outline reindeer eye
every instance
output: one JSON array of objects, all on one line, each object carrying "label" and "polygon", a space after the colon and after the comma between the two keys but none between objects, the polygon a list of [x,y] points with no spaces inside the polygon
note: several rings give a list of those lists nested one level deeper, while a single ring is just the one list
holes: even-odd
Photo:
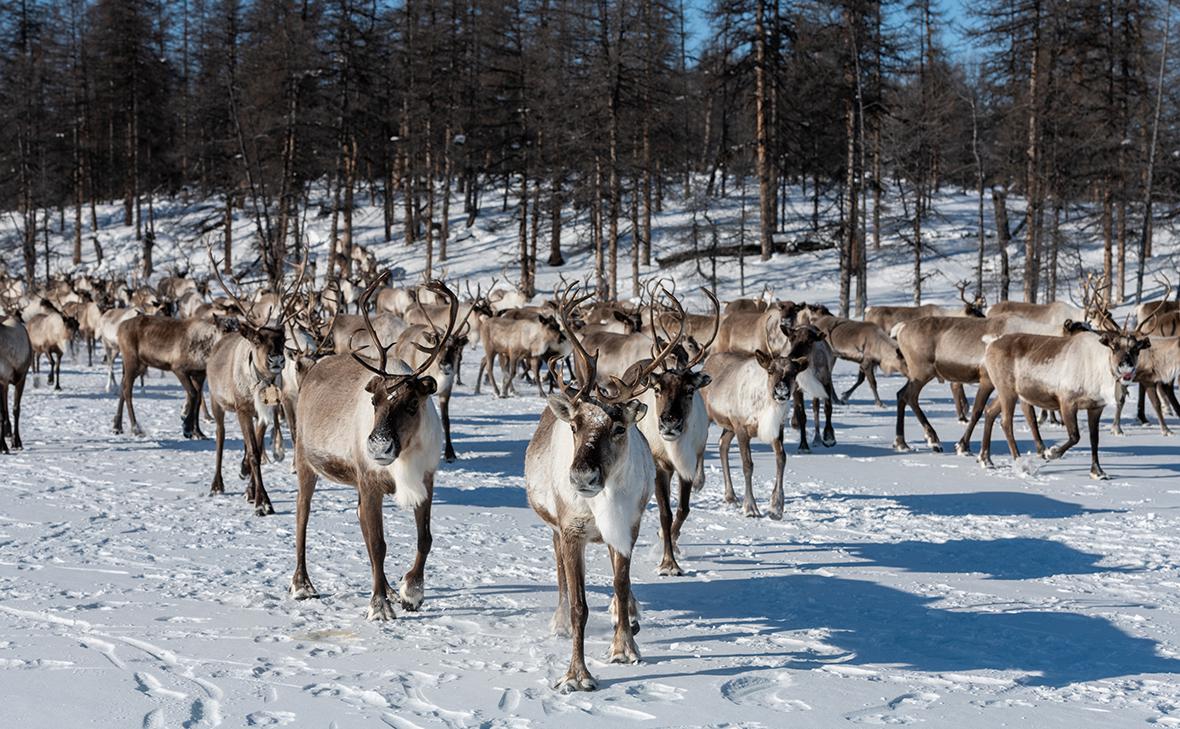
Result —
[{"label": "reindeer eye", "polygon": [[626,432],[626,428],[621,424],[615,424],[612,429],[612,435],[615,437],[622,437]]}]

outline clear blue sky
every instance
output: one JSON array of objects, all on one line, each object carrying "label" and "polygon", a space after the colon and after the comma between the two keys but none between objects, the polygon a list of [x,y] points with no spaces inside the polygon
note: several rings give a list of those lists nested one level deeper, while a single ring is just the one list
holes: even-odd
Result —
[{"label": "clear blue sky", "polygon": [[[966,10],[968,0],[935,0],[935,5],[941,12],[944,24],[941,34],[942,40],[949,54],[954,57],[961,57],[971,52],[970,46],[964,35],[963,26],[969,21]],[[709,35],[711,30],[705,13],[710,0],[685,0],[688,29],[690,37],[689,44],[689,52],[692,56]]]}]

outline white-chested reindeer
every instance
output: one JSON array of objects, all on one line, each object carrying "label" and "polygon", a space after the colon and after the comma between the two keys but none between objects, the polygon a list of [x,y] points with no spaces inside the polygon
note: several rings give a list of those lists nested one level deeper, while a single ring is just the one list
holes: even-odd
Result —
[{"label": "white-chested reindeer", "polygon": [[631,593],[630,569],[631,555],[645,508],[653,492],[655,473],[651,448],[635,426],[648,409],[640,400],[646,380],[670,352],[674,342],[660,352],[628,382],[614,379],[606,386],[596,385],[596,358],[587,352],[570,325],[575,308],[589,296],[577,297],[575,287],[568,287],[561,295],[560,317],[572,344],[579,386],[576,391],[562,383],[559,391],[551,395],[526,451],[525,478],[530,506],[553,529],[553,544],[557,566],[558,605],[552,622],[555,633],[572,629],[573,643],[569,667],[556,686],[562,690],[592,690],[597,687],[584,662],[584,636],[588,613],[585,590],[584,552],[587,542],[605,542],[610,554],[614,577],[614,595],[611,605],[616,627],[608,659],[612,662],[638,662],[640,655],[633,636],[638,629],[638,607]]},{"label": "white-chested reindeer", "polygon": [[[639,421],[639,427],[651,448],[656,468],[655,494],[660,518],[663,556],[657,570],[658,574],[678,576],[684,574],[676,559],[679,535],[690,510],[691,491],[703,485],[703,460],[708,438],[709,418],[700,390],[711,382],[710,375],[694,369],[704,358],[717,336],[720,317],[720,306],[717,298],[705,290],[714,307],[712,335],[695,355],[681,366],[676,366],[672,358],[664,359],[661,369],[648,376],[649,389],[644,392],[640,400],[647,408],[649,415]],[[662,320],[660,324],[671,324],[679,318],[682,328],[687,318],[677,302],[673,313]],[[671,509],[671,479],[677,477],[679,487],[676,516],[673,521]]]},{"label": "white-chested reindeer", "polygon": [[[291,596],[301,599],[317,596],[306,569],[306,530],[317,477],[356,486],[358,494],[358,514],[370,560],[373,585],[368,614],[370,621],[395,618],[384,568],[386,549],[381,508],[383,497],[390,493],[401,507],[414,509],[417,532],[417,559],[402,580],[398,591],[403,609],[418,610],[423,600],[424,565],[431,547],[430,516],[434,484],[444,439],[442,424],[432,396],[438,386],[434,378],[424,374],[440,354],[455,325],[459,300],[443,283],[434,280],[428,286],[451,302],[448,322],[434,352],[412,370],[399,361],[390,362],[387,353],[392,343],[382,346],[370,322],[368,328],[373,346],[363,358],[356,353],[328,356],[315,363],[302,379],[297,407],[298,431],[294,447],[299,489],[296,516],[296,543],[297,563],[291,585]],[[370,298],[387,277],[388,273],[375,279],[361,296],[361,311],[367,323]]]}]

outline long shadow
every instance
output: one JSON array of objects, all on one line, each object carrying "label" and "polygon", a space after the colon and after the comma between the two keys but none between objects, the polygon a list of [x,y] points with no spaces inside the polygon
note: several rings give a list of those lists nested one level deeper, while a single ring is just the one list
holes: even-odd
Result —
[{"label": "long shadow", "polygon": [[869,564],[902,569],[912,572],[940,573],[949,571],[959,573],[984,573],[991,579],[1015,580],[1032,579],[1064,574],[1086,574],[1133,571],[1126,568],[1100,566],[1103,555],[1084,552],[1053,540],[1029,538],[1009,538],[990,540],[954,540],[941,543],[906,541],[894,543],[826,543],[813,545],[816,550],[842,550],[857,558],[869,562],[823,563],[823,567],[865,566]]},{"label": "long shadow", "polygon": [[522,508],[528,506],[526,491],[522,486],[479,486],[469,489],[436,486],[434,494],[434,503],[460,506],[483,507],[489,508],[498,507],[518,507]]},{"label": "long shadow", "polygon": [[1051,611],[985,612],[934,608],[935,600],[866,581],[797,574],[727,580],[662,582],[636,585],[635,592],[642,601],[665,608],[681,605],[683,618],[729,628],[690,636],[678,635],[676,640],[732,642],[732,637],[715,636],[748,626],[750,634],[825,629],[830,643],[850,653],[850,664],[888,664],[925,672],[1008,670],[1030,673],[1021,683],[1059,687],[1078,682],[1149,673],[1180,673],[1180,661],[1159,656],[1156,641],[1128,635],[1103,617]]},{"label": "long shadow", "polygon": [[1038,494],[1006,491],[983,491],[961,493],[882,495],[860,494],[836,495],[815,494],[810,498],[823,499],[865,500],[886,500],[896,502],[915,515],[954,516],[976,515],[981,516],[1026,516],[1039,519],[1052,518],[1068,518],[1090,514],[1115,512],[1120,510],[1087,508],[1078,504],[1062,501]]},{"label": "long shadow", "polygon": [[452,422],[454,445],[459,459],[444,466],[447,470],[468,470],[486,475],[497,475],[503,477],[518,477],[523,475],[524,457],[528,442],[524,440],[490,440],[470,438],[466,431],[455,429]]}]

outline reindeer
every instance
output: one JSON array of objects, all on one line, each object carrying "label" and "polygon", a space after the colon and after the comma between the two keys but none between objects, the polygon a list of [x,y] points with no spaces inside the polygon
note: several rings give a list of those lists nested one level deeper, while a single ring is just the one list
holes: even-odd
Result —
[{"label": "reindeer", "polygon": [[[785,329],[783,333],[787,336],[790,349],[787,358],[800,363],[806,361],[796,376],[793,397],[792,427],[797,427],[800,433],[799,453],[810,453],[806,435],[807,425],[804,403],[805,396],[811,398],[815,422],[814,445],[835,446],[836,440],[831,420],[833,402],[837,399],[832,381],[832,371],[835,361],[835,355],[826,341],[826,335],[812,325]],[[824,402],[824,421],[822,435],[820,428],[819,403]]]},{"label": "reindeer", "polygon": [[378,293],[376,301],[376,309],[378,313],[388,313],[398,317],[405,317],[417,302],[417,288],[403,287],[388,287],[381,289]]},{"label": "reindeer", "polygon": [[93,367],[93,355],[101,326],[103,313],[100,307],[93,299],[88,292],[80,305],[77,317],[78,325],[78,332],[85,340],[87,351],[88,367]]},{"label": "reindeer", "polygon": [[859,368],[856,382],[840,397],[840,402],[847,403],[855,390],[867,379],[876,405],[881,408],[885,407],[879,396],[875,373],[875,369],[880,366],[884,374],[905,374],[905,362],[897,343],[877,325],[869,322],[860,322],[833,316],[819,311],[808,305],[809,316],[799,316],[800,323],[810,323],[826,334],[825,339],[837,358],[858,364]]},{"label": "reindeer", "polygon": [[[444,332],[433,324],[411,326],[404,330],[393,349],[392,354],[412,367],[416,367],[427,357],[434,356],[434,363],[427,373],[435,378],[437,385],[436,395],[440,409],[445,438],[444,458],[449,463],[456,459],[451,436],[449,404],[460,364],[462,351],[468,342],[467,333],[469,329],[466,316],[444,342],[438,341]],[[467,317],[474,309],[467,307]],[[435,356],[440,347],[442,354]]]},{"label": "reindeer", "polygon": [[[655,494],[661,526],[660,531],[664,549],[657,573],[663,576],[681,576],[683,572],[676,558],[681,530],[690,510],[691,491],[704,485],[704,453],[708,438],[709,418],[700,391],[711,382],[709,375],[692,369],[704,359],[716,337],[720,321],[720,306],[716,298],[706,290],[705,294],[714,304],[714,328],[705,345],[687,362],[673,363],[671,356],[665,359],[660,370],[653,372],[643,384],[649,386],[640,399],[651,415],[640,420],[639,427],[651,448],[656,468]],[[671,479],[677,477],[679,486],[677,513],[673,522],[671,510]],[[642,362],[632,366],[642,367]]]},{"label": "reindeer", "polygon": [[118,339],[118,329],[122,322],[140,315],[140,312],[134,309],[117,308],[106,311],[101,315],[97,333],[102,343],[104,354],[104,359],[107,365],[107,378],[106,391],[110,392],[115,385],[114,370],[115,357],[119,356]]},{"label": "reindeer", "polygon": [[220,338],[213,347],[206,365],[212,414],[215,424],[216,452],[215,471],[209,495],[224,494],[222,468],[225,434],[225,413],[237,414],[251,483],[245,492],[246,500],[253,501],[256,516],[273,514],[274,510],[262,480],[261,467],[266,422],[270,422],[281,445],[277,413],[281,404],[281,374],[285,366],[285,328],[293,313],[292,305],[298,302],[297,292],[302,280],[300,275],[284,296],[288,303],[277,322],[249,315],[250,310],[224,281],[210,249],[211,267],[223,289],[235,302],[243,313],[232,333]]},{"label": "reindeer", "polygon": [[46,381],[53,384],[55,390],[61,391],[61,365],[63,354],[69,343],[78,331],[79,325],[78,320],[73,317],[64,315],[46,300],[42,305],[50,309],[44,313],[37,314],[28,319],[25,325],[33,352],[33,370],[38,373],[40,354],[46,354],[49,364],[49,373]]},{"label": "reindeer", "polygon": [[[555,319],[546,315],[542,315],[535,318],[514,319],[497,316],[486,318],[480,325],[480,339],[485,353],[480,364],[474,391],[478,394],[486,370],[494,391],[498,397],[506,397],[515,390],[513,382],[518,363],[524,360],[531,362],[536,386],[540,397],[545,396],[540,377],[541,360],[550,361],[554,356],[563,357],[570,353],[570,344],[566,333]],[[495,381],[494,367],[498,358],[501,363],[505,381],[502,391]]]},{"label": "reindeer", "polygon": [[[26,377],[33,359],[33,350],[29,336],[24,326],[18,318],[11,317],[0,321],[0,453],[9,453],[6,438],[11,437],[12,450],[21,450],[23,445],[20,435],[20,425],[21,405]],[[9,418],[8,395],[9,384],[13,387],[12,414]],[[0,300],[5,299],[8,294],[0,294]]]},{"label": "reindeer", "polygon": [[719,442],[726,503],[736,503],[730,472],[729,449],[733,439],[737,436],[745,483],[744,514],[749,517],[761,517],[753,495],[752,486],[753,461],[750,451],[750,440],[756,438],[771,445],[776,459],[775,485],[771,497],[769,515],[775,519],[781,519],[783,508],[782,477],[785,460],[782,439],[784,423],[792,402],[796,376],[807,363],[803,356],[796,361],[758,349],[752,355],[730,352],[714,352],[705,360],[704,373],[711,377],[711,384],[703,395],[709,418],[722,429]]},{"label": "reindeer", "polygon": [[183,437],[191,439],[205,439],[199,427],[199,407],[208,358],[222,331],[217,324],[198,318],[178,320],[162,316],[136,316],[119,323],[117,335],[118,350],[122,357],[122,374],[121,391],[113,426],[115,434],[123,433],[123,409],[126,404],[133,434],[143,436],[135,415],[132,394],[134,380],[139,377],[150,367],[172,372],[180,382],[186,394],[182,423]]},{"label": "reindeer", "polygon": [[[1149,397],[1158,418],[1161,435],[1172,436],[1172,431],[1167,425],[1164,410],[1161,403],[1161,396],[1167,397],[1174,413],[1180,413],[1180,403],[1177,403],[1174,391],[1169,387],[1180,374],[1180,337],[1150,337],[1151,347],[1141,351],[1133,380],[1140,385],[1140,393]],[[1115,415],[1111,430],[1112,434],[1123,435],[1121,424],[1121,416],[1125,400],[1123,396],[1116,404]]]},{"label": "reindeer", "polygon": [[579,386],[576,390],[562,385],[552,395],[526,450],[525,480],[530,506],[553,531],[553,545],[557,568],[558,605],[551,624],[555,633],[572,632],[572,653],[569,668],[554,687],[564,691],[595,690],[596,684],[584,662],[584,636],[588,613],[585,591],[584,553],[587,542],[606,543],[614,574],[614,595],[610,606],[616,628],[608,659],[611,663],[638,662],[640,655],[633,636],[638,630],[638,606],[631,592],[630,567],[632,552],[645,508],[652,495],[655,473],[652,451],[636,426],[648,409],[639,399],[646,388],[645,382],[672,349],[666,346],[647,366],[636,368],[633,381],[612,380],[609,386],[596,385],[596,358],[588,353],[574,330],[571,318],[575,308],[592,294],[577,296],[577,287],[571,284],[559,295],[561,323],[570,335]]},{"label": "reindeer", "polygon": [[[326,356],[308,370],[302,382],[298,403],[299,436],[295,440],[295,463],[299,487],[296,514],[296,566],[290,589],[295,600],[318,596],[306,569],[306,533],[312,498],[319,476],[356,487],[358,495],[358,515],[370,559],[372,586],[368,617],[371,621],[395,618],[384,568],[386,549],[381,503],[385,494],[392,494],[400,507],[414,509],[417,532],[417,555],[414,563],[397,589],[403,609],[416,611],[422,604],[425,560],[431,548],[430,513],[436,472],[444,437],[442,425],[431,396],[438,386],[434,378],[424,373],[431,367],[454,328],[458,306],[457,297],[439,281],[428,285],[452,301],[448,323],[434,352],[414,369],[388,359],[388,345],[383,345],[375,330],[369,325],[375,363],[356,354]],[[387,272],[376,278],[360,297],[363,316],[368,320],[368,300],[388,276]]]},{"label": "reindeer", "polygon": [[[358,349],[363,349],[374,346],[369,336],[365,317],[361,315],[337,313],[333,318],[330,333],[336,354],[347,354]],[[407,327],[407,323],[400,318],[387,313],[381,313],[369,320],[372,327],[384,341],[393,341],[399,338]]]},{"label": "reindeer", "polygon": [[785,346],[786,342],[781,333],[782,326],[793,326],[797,313],[803,306],[787,300],[774,305],[762,312],[747,312],[739,311],[726,314],[722,317],[720,331],[716,344],[717,352],[734,352],[750,354],[766,345],[777,349]]},{"label": "reindeer", "polygon": [[[1072,336],[1050,336],[1030,334],[1010,334],[996,337],[987,336],[984,360],[987,376],[997,394],[997,400],[987,408],[979,459],[984,466],[991,466],[990,451],[991,432],[997,415],[1003,415],[1002,424],[1013,459],[1020,457],[1012,427],[1016,401],[1020,401],[1033,436],[1038,455],[1050,460],[1059,458],[1079,441],[1078,410],[1087,411],[1091,450],[1090,478],[1104,480],[1108,478],[1098,461],[1099,422],[1104,406],[1118,402],[1123,395],[1124,386],[1133,379],[1141,351],[1151,347],[1150,339],[1140,336],[1139,328],[1133,331],[1110,327],[1104,319],[1101,333],[1082,333]],[[1068,433],[1067,440],[1046,450],[1039,431],[1033,407],[1060,411]]]}]

